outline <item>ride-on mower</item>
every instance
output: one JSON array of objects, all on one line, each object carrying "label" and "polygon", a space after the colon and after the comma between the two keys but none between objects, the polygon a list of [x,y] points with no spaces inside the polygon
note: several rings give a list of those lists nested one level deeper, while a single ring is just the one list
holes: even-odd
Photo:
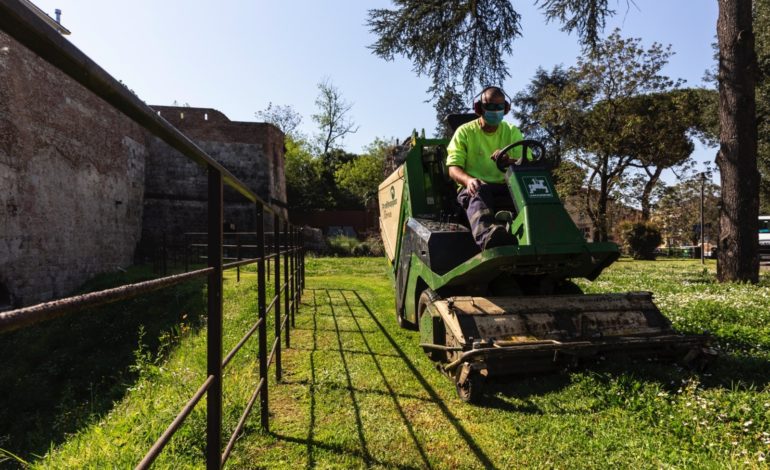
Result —
[{"label": "ride-on mower", "polygon": [[592,357],[656,357],[678,361],[700,368],[714,355],[707,335],[685,335],[677,333],[653,302],[651,292],[585,294],[569,279],[576,278],[594,279],[620,256],[618,246],[610,242],[587,242],[565,209],[555,189],[542,143],[526,140],[507,146],[506,152],[520,145],[531,158],[498,159],[498,168],[503,171],[514,205],[499,211],[498,219],[516,239],[516,244],[480,250],[473,240],[465,214],[456,202],[457,187],[448,177],[445,165],[447,140],[419,138],[415,132],[404,148],[403,162],[379,187],[380,230],[395,282],[397,322],[404,328],[420,329],[420,346],[455,383],[458,394],[465,401],[475,402],[481,397],[483,384],[490,377],[506,374],[530,374],[563,368]]}]

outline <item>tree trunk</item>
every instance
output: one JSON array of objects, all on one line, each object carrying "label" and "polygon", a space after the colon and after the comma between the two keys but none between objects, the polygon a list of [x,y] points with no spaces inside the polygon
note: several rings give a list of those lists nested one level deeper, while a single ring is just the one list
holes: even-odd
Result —
[{"label": "tree trunk", "polygon": [[651,209],[650,206],[650,199],[652,191],[659,180],[663,170],[663,167],[657,167],[654,173],[650,175],[650,179],[645,184],[641,197],[641,219],[645,222],[649,221]]},{"label": "tree trunk", "polygon": [[757,66],[752,27],[752,0],[719,0],[719,14],[717,26],[719,49],[719,92],[720,148],[716,161],[721,173],[722,196],[720,214],[720,228],[717,276],[720,281],[742,281],[757,282],[759,267],[758,242],[759,174],[757,168],[757,138],[755,88]]},{"label": "tree trunk", "polygon": [[608,183],[608,176],[603,173],[600,176],[600,189],[597,204],[597,216],[596,226],[598,238],[594,241],[604,242],[608,241],[608,232],[609,232],[607,215],[608,209],[609,190]]}]

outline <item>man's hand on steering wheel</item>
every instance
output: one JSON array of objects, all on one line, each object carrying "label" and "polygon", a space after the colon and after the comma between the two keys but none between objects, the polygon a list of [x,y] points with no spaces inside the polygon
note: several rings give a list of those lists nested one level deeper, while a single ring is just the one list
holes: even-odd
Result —
[{"label": "man's hand on steering wheel", "polygon": [[497,162],[501,162],[498,164],[504,165],[508,165],[510,162],[510,158],[507,153],[503,153],[502,149],[496,149],[492,154],[490,158],[494,161]]}]

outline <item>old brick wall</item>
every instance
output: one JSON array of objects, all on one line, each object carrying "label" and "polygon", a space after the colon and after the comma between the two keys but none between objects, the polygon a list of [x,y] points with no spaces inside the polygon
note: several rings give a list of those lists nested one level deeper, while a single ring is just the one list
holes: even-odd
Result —
[{"label": "old brick wall", "polygon": [[[152,106],[163,117],[185,134],[266,202],[286,200],[284,161],[283,133],[272,124],[232,121],[219,111],[207,108]],[[146,168],[144,214],[141,255],[148,257],[157,252],[164,239],[168,250],[179,252],[184,245],[184,232],[201,232],[206,230],[207,212],[207,176],[204,168],[186,159],[177,151],[158,139],[150,137],[148,141],[148,156]],[[225,202],[224,219],[239,231],[255,231],[255,207],[238,193],[225,186]],[[285,218],[287,210],[279,205],[273,205]],[[266,222],[266,229],[271,230],[272,220],[269,216]]]},{"label": "old brick wall", "polygon": [[144,170],[146,150],[144,133],[141,128],[85,89],[5,35],[0,31],[0,304],[27,305],[64,295],[95,274],[130,265],[141,233]]}]

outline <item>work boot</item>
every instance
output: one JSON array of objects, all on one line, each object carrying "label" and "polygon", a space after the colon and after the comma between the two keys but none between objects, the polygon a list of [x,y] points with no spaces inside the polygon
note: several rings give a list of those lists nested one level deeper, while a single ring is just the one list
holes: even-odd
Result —
[{"label": "work boot", "polygon": [[506,229],[510,233],[511,225],[514,219],[512,211],[498,211],[495,215],[495,220],[504,224]]},{"label": "work boot", "polygon": [[502,226],[494,226],[489,232],[486,238],[483,249],[485,250],[497,247],[516,244],[516,238]]}]

